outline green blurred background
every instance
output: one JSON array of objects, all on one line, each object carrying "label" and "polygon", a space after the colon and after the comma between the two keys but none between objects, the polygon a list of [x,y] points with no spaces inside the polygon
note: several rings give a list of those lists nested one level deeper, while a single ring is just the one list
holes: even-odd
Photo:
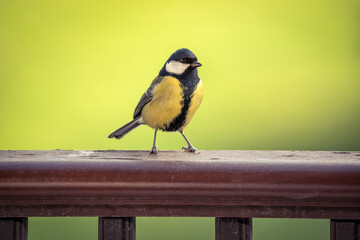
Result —
[{"label": "green blurred background", "polygon": [[[187,135],[198,149],[325,150],[360,150],[360,27],[360,0],[325,0],[193,1],[80,1],[0,0],[0,149],[151,149],[153,130],[144,125],[121,140],[107,139],[107,135],[130,120],[137,102],[172,52],[179,48],[186,47],[192,50],[203,64],[199,71],[205,87],[203,103],[187,130]],[[214,239],[214,218],[139,218],[137,222],[137,239]],[[329,239],[329,220],[298,220],[254,219],[254,239]],[[29,240],[56,239],[97,239],[97,218],[30,218]],[[180,149],[185,143],[178,133],[159,133],[157,142],[160,149]]]}]

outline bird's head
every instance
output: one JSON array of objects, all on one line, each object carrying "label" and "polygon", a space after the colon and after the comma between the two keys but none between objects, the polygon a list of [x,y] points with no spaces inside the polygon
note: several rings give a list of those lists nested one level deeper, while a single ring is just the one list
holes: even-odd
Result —
[{"label": "bird's head", "polygon": [[182,48],[173,53],[167,61],[163,69],[164,70],[169,74],[180,75],[182,75],[187,72],[190,72],[198,67],[202,66],[202,64],[197,61],[197,58],[194,53],[189,50],[185,48]]}]

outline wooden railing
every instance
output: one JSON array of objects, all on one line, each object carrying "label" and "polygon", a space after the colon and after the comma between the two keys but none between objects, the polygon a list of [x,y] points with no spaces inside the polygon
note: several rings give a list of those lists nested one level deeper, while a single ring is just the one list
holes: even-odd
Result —
[{"label": "wooden railing", "polygon": [[144,151],[0,151],[0,233],[1,239],[27,239],[27,217],[42,216],[99,216],[99,239],[105,240],[126,239],[135,239],[135,216],[190,216],[216,217],[216,240],[252,239],[252,217],[283,218],[320,218],[331,219],[331,240],[360,239],[360,152],[280,151],[203,151],[197,155],[183,152],[163,151],[156,155],[152,155]]}]

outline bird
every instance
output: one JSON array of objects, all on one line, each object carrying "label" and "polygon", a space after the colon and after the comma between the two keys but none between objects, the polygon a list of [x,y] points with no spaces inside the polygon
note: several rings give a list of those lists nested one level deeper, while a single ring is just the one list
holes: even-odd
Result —
[{"label": "bird", "polygon": [[201,80],[198,75],[198,68],[202,66],[193,52],[186,48],[181,48],[174,52],[168,59],[163,66],[158,75],[152,82],[140,99],[133,114],[133,120],[115,131],[107,137],[120,139],[128,133],[141,125],[147,125],[155,130],[153,144],[150,154],[158,154],[158,148],[156,145],[156,136],[158,130],[169,132],[179,132],[186,141],[188,146],[181,149],[187,152],[199,153],[195,147],[193,146],[185,135],[184,131],[190,122],[201,103],[203,98],[203,85]]}]

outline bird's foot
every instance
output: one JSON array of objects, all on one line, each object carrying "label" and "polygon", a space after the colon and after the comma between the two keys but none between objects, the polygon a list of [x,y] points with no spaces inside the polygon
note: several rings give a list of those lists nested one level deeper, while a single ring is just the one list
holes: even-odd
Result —
[{"label": "bird's foot", "polygon": [[150,154],[157,154],[158,152],[158,147],[157,146],[153,146],[152,150],[151,150]]},{"label": "bird's foot", "polygon": [[195,148],[191,146],[187,147],[183,147],[182,150],[186,152],[191,152],[195,154],[199,154],[200,152]]}]

